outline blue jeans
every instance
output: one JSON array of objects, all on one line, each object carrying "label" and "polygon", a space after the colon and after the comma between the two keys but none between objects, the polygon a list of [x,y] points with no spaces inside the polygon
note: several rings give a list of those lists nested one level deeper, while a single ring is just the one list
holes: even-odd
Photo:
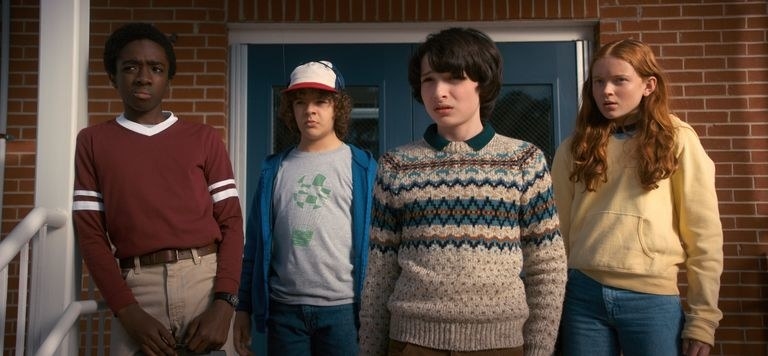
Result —
[{"label": "blue jeans", "polygon": [[357,329],[355,319],[353,304],[329,306],[289,305],[275,302],[271,302],[267,324],[267,335],[268,355],[283,356],[306,356],[310,355],[319,356],[356,356],[358,351]]},{"label": "blue jeans", "polygon": [[574,269],[570,269],[568,279],[561,326],[562,349],[563,355],[574,356],[617,356],[623,353],[624,356],[673,356],[682,354],[681,335],[684,319],[684,315],[679,295],[653,295],[605,286]]}]

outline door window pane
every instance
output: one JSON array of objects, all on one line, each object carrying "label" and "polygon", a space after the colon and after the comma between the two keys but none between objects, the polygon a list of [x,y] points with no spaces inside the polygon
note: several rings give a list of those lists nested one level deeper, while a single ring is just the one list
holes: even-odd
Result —
[{"label": "door window pane", "polygon": [[[347,135],[344,141],[370,151],[377,159],[380,153],[379,149],[380,145],[379,132],[380,113],[379,88],[374,86],[351,86],[346,88],[347,93],[351,96],[353,104],[350,123]],[[279,152],[297,143],[299,137],[291,133],[279,117],[278,108],[281,92],[285,87],[273,87],[273,111],[274,115],[273,132],[273,152]]]},{"label": "door window pane", "polygon": [[353,105],[353,109],[351,115],[351,121],[347,136],[344,141],[355,145],[361,148],[368,150],[377,158],[379,157],[379,149],[380,145],[379,134],[380,110],[379,95],[379,88],[374,86],[353,86],[346,88],[348,94],[352,97]]},{"label": "door window pane", "polygon": [[552,86],[548,84],[542,85],[504,85],[495,105],[490,121],[494,129],[502,135],[527,141],[537,145],[544,153],[549,164],[551,164],[555,149],[553,114],[553,93]]}]

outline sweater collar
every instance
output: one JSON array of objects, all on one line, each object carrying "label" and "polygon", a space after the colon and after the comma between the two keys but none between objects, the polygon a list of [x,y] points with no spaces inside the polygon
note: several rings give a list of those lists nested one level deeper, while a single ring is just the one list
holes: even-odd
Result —
[{"label": "sweater collar", "polygon": [[[485,147],[493,137],[495,133],[495,131],[490,124],[487,123],[483,125],[483,130],[475,136],[464,142],[475,151],[477,151]],[[442,150],[451,142],[438,134],[437,129],[437,125],[433,123],[424,132],[423,137],[427,143],[435,149],[439,151]]]}]

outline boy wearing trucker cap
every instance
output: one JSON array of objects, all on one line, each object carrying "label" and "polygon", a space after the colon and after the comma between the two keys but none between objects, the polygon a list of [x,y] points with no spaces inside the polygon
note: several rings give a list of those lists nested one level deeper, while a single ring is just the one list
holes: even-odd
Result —
[{"label": "boy wearing trucker cap", "polygon": [[292,73],[289,86],[281,93],[279,115],[285,125],[300,136],[299,144],[282,152],[268,156],[263,162],[258,186],[246,230],[247,234],[240,291],[240,301],[235,318],[234,339],[239,355],[253,354],[249,345],[252,320],[257,331],[267,333],[268,355],[357,355],[357,316],[367,259],[372,189],[377,163],[370,153],[342,141],[347,132],[352,107],[351,98],[344,91],[342,76],[329,61],[312,61],[296,67]]}]

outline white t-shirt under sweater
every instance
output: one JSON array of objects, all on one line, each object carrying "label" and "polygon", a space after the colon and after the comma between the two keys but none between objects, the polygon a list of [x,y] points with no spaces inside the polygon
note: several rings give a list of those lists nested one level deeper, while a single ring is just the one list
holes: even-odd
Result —
[{"label": "white t-shirt under sweater", "polygon": [[352,303],[354,298],[352,253],[352,223],[351,208],[352,198],[351,149],[345,144],[336,149],[323,152],[304,152],[297,149],[292,150],[282,163],[276,178],[273,200],[275,218],[270,280],[271,299],[281,303],[325,306]]}]

